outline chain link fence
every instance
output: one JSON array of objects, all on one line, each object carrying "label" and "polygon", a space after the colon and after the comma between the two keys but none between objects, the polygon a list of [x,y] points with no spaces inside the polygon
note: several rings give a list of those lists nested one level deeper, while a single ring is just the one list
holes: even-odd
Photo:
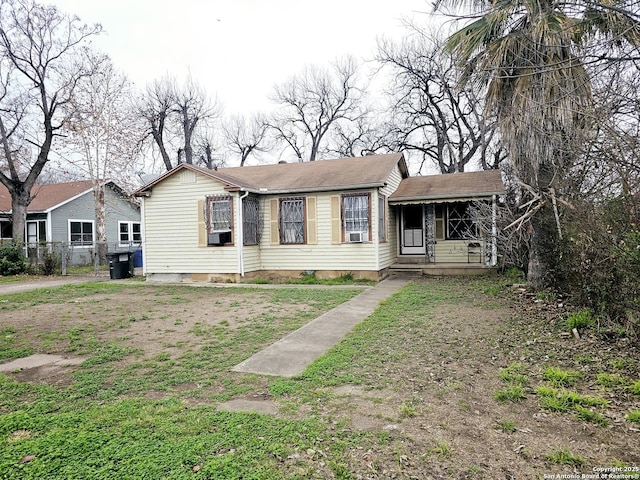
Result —
[{"label": "chain link fence", "polygon": [[134,267],[142,267],[142,245],[138,243],[125,244],[117,242],[99,242],[85,243],[80,245],[68,242],[39,242],[37,243],[23,243],[22,248],[26,261],[28,271],[35,274],[54,275],[69,275],[80,274],[85,275],[90,274],[99,275],[109,271],[109,253],[130,252],[133,256]]}]

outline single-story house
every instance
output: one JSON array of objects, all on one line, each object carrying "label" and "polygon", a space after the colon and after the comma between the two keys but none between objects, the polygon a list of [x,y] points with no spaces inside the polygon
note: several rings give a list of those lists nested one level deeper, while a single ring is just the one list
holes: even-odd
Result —
[{"label": "single-story house", "polygon": [[321,278],[350,273],[357,278],[381,279],[394,267],[429,268],[449,266],[479,270],[495,266],[497,255],[494,239],[478,227],[471,213],[471,206],[479,202],[491,205],[505,191],[500,172],[494,171],[410,177],[402,153],[309,162],[223,168],[212,170],[183,163],[135,192],[141,200],[144,272],[149,281],[238,281],[244,278],[296,277],[305,272],[312,272]]},{"label": "single-story house", "polygon": [[[24,238],[29,247],[42,244],[65,245],[69,262],[73,264],[91,264],[96,250],[96,222],[93,183],[91,180],[69,182],[34,186],[31,192],[33,199],[28,207]],[[138,203],[113,182],[107,182],[105,190],[105,208],[106,236],[109,250],[133,248],[142,242],[141,230],[140,209]],[[0,241],[8,241],[12,239],[11,195],[4,185],[0,184]]]}]

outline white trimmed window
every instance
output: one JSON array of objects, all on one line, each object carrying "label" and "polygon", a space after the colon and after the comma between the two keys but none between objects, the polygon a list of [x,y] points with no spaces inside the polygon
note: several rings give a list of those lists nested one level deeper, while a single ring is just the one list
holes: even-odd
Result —
[{"label": "white trimmed window", "polygon": [[69,232],[69,242],[74,246],[89,247],[93,246],[95,239],[95,235],[94,220],[68,220]]},{"label": "white trimmed window", "polygon": [[6,220],[2,219],[4,220],[0,220],[0,239],[11,239],[12,237],[12,221],[10,220]]},{"label": "white trimmed window", "polygon": [[142,241],[141,226],[140,222],[126,221],[119,221],[118,224],[119,240],[120,246],[124,246],[139,245]]}]

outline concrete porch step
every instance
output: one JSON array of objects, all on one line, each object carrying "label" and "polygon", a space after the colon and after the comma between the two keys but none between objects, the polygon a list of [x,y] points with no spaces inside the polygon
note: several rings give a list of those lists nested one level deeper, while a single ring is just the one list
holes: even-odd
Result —
[{"label": "concrete porch step", "polygon": [[497,268],[478,263],[441,263],[423,264],[419,265],[411,263],[395,263],[389,267],[389,271],[390,275],[398,274],[419,276],[422,275],[432,275],[436,276],[445,275],[480,275],[493,273],[497,272]]}]

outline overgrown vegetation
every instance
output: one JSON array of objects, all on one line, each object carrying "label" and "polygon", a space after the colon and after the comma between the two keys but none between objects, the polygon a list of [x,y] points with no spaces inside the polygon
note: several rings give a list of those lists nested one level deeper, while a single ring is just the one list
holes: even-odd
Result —
[{"label": "overgrown vegetation", "polygon": [[[640,249],[640,197],[628,195],[609,200],[602,204],[576,203],[576,209],[569,214],[567,220],[567,234],[565,238],[561,266],[568,290],[577,303],[585,306],[595,313],[601,329],[620,335],[630,335],[640,337]],[[586,326],[596,323],[585,318]]]},{"label": "overgrown vegetation", "polygon": [[2,243],[0,246],[0,275],[4,276],[17,275],[26,272],[26,264],[24,254],[18,244],[12,243]]}]

